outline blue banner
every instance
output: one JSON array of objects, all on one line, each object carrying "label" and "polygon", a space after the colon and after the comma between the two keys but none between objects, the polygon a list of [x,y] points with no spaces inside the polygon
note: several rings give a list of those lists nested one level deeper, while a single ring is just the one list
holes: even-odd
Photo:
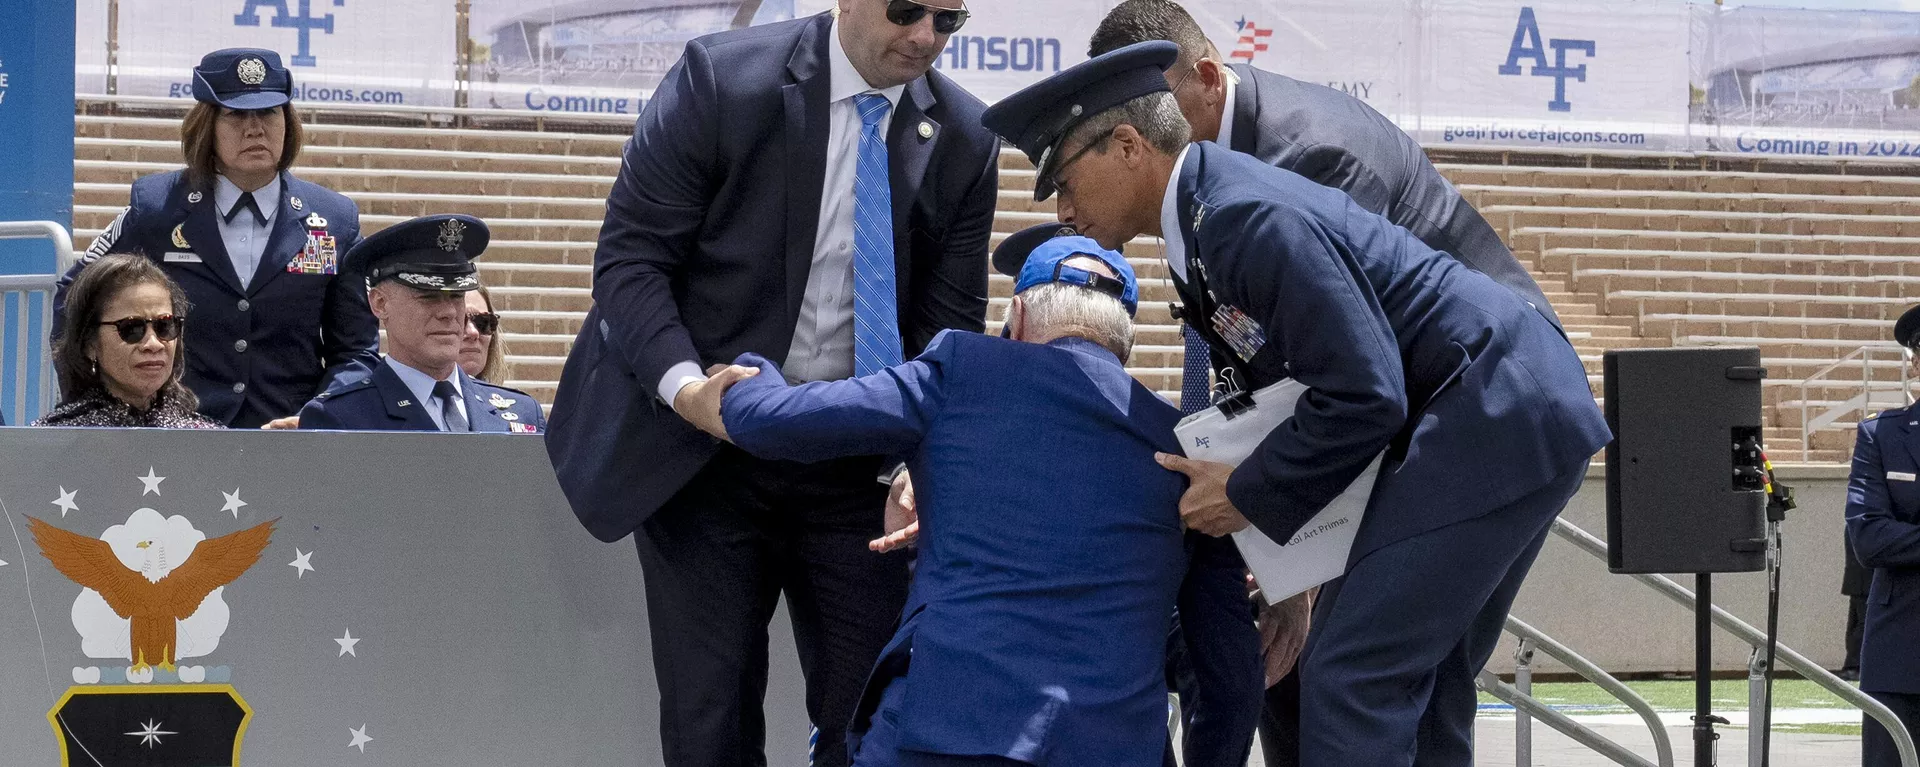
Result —
[{"label": "blue banner", "polygon": [[[71,230],[74,176],[75,0],[34,0],[0,13],[0,221],[52,221]],[[0,417],[8,423],[23,423],[41,412],[51,388],[46,342],[49,295],[47,281],[13,278],[8,275],[53,275],[58,261],[54,247],[45,239],[0,241]]]}]

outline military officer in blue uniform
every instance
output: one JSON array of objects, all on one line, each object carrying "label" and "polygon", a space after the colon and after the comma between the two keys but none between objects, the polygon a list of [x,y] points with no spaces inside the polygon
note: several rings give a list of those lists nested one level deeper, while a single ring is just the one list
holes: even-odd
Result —
[{"label": "military officer in blue uniform", "polygon": [[1109,248],[1143,234],[1161,235],[1186,317],[1232,365],[1229,378],[1256,389],[1289,377],[1309,387],[1293,414],[1238,468],[1163,455],[1162,464],[1191,478],[1180,509],[1188,527],[1218,536],[1254,525],[1271,538],[1285,541],[1384,452],[1386,459],[1343,578],[1322,588],[1301,667],[1302,763],[1311,766],[1472,765],[1473,676],[1490,656],[1512,599],[1558,512],[1577,490],[1591,456],[1611,439],[1577,356],[1554,324],[1506,287],[1425,244],[1342,193],[1213,143],[1194,143],[1163,73],[1180,52],[1172,42],[1154,41],[1121,48],[1044,80],[991,106],[983,122],[1035,160],[1038,200],[1059,192],[1060,218]]},{"label": "military officer in blue uniform", "polygon": [[231,427],[252,428],[292,416],[308,400],[334,382],[364,376],[377,361],[377,324],[368,309],[362,276],[344,271],[341,258],[359,239],[359,210],[347,197],[298,178],[288,171],[300,151],[304,132],[289,103],[292,77],[275,51],[255,49],[226,49],[207,54],[192,73],[195,104],[184,119],[181,131],[186,168],[141,178],[132,185],[130,204],[94,242],[80,262],[60,280],[55,309],[63,306],[65,289],[87,264],[107,253],[139,253],[155,261],[183,288],[194,308],[194,323],[187,328],[185,384],[198,396],[201,413]]},{"label": "military officer in blue uniform", "polygon": [[471,378],[459,368],[460,348],[469,321],[464,295],[480,286],[473,260],[485,251],[490,235],[484,222],[466,215],[444,214],[417,218],[394,225],[361,241],[346,257],[349,268],[368,275],[370,307],[387,333],[387,356],[365,377],[335,385],[312,400],[299,412],[299,429],[396,430],[538,434],[544,431],[545,421],[540,404],[526,393]]},{"label": "military officer in blue uniform", "polygon": [[[1859,423],[1845,510],[1848,540],[1860,564],[1871,571],[1859,668],[1859,687],[1895,712],[1910,734],[1920,734],[1920,594],[1920,404],[1883,412]],[[1863,730],[1863,767],[1896,767],[1901,764],[1893,739],[1877,720],[1865,716]],[[1895,341],[1910,350],[1920,349],[1920,305],[1907,310],[1895,323]],[[1920,372],[1920,356],[1910,356],[1910,372]]]},{"label": "military officer in blue uniform", "polygon": [[724,396],[685,403],[696,425],[761,458],[807,462],[878,452],[906,456],[913,478],[921,527],[917,570],[902,620],[876,665],[849,731],[848,750],[859,767],[1042,764],[1118,767],[1157,765],[1167,737],[1162,659],[1164,637],[1185,564],[1176,507],[1184,481],[1154,464],[1154,453],[1177,449],[1171,432],[1179,411],[1126,374],[1138,286],[1125,258],[1083,237],[1041,238],[1019,271],[1005,339],[943,330],[916,359],[866,376],[790,386],[775,363],[748,353],[715,379],[738,382]]}]

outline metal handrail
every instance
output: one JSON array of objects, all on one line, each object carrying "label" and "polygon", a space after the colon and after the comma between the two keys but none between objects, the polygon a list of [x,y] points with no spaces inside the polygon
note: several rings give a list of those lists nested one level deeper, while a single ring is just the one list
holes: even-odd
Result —
[{"label": "metal handrail", "polygon": [[1649,725],[1659,767],[1674,767],[1674,758],[1669,736],[1661,719],[1649,702],[1610,674],[1565,645],[1519,619],[1509,616],[1506,622],[1506,631],[1561,662],[1583,678],[1616,697],[1642,718]]},{"label": "metal handrail", "polygon": [[[59,277],[67,272],[76,261],[71,235],[63,225],[49,221],[0,221],[0,240],[43,239],[50,240],[55,249],[56,269],[54,274],[0,275],[0,292],[44,292],[48,293],[38,312],[43,333],[50,328],[53,318],[53,295]],[[0,394],[26,410],[15,415],[30,416],[50,408],[58,399],[50,352],[42,345],[46,338],[29,339],[27,330],[32,327],[31,321],[23,321],[18,328],[8,329],[9,333],[17,333],[14,344],[21,354],[21,389]],[[23,296],[18,305],[23,319],[28,316],[30,303]],[[23,398],[25,393],[34,389],[37,383],[38,402],[29,403]],[[33,367],[32,362],[37,362],[38,375],[28,378],[25,373]],[[38,360],[28,357],[38,348]],[[21,422],[30,422],[32,417],[20,417]]]},{"label": "metal handrail", "polygon": [[[1876,388],[1872,373],[1876,356],[1883,352],[1891,352],[1904,359],[1905,350],[1876,344],[1863,346],[1816,371],[1798,384],[1800,393],[1799,404],[1801,419],[1801,460],[1809,460],[1812,435],[1846,415],[1863,410],[1871,411],[1874,407],[1873,394],[1877,391],[1891,391],[1892,387]],[[1816,416],[1809,413],[1810,386],[1856,359],[1860,361],[1861,377],[1860,394],[1828,409]],[[1903,373],[1900,388],[1909,403],[1913,400],[1911,382]]]},{"label": "metal handrail", "polygon": [[71,235],[63,225],[50,221],[0,221],[0,240],[23,239],[47,239],[53,242],[56,253],[56,276],[65,274],[77,260],[73,247]]},{"label": "metal handrail", "polygon": [[1529,696],[1520,694],[1517,690],[1498,679],[1491,671],[1482,670],[1475,680],[1481,689],[1561,732],[1577,742],[1620,764],[1629,767],[1658,767],[1644,758]]},{"label": "metal handrail", "polygon": [[[1903,767],[1920,767],[1920,753],[1916,752],[1914,740],[1896,714],[1884,705],[1786,645],[1776,643],[1776,660],[1880,722],[1895,742]],[[1768,642],[1765,634],[1719,607],[1711,606],[1710,616],[1713,623],[1754,648],[1765,648]],[[1607,558],[1606,542],[1564,519],[1556,519],[1552,528],[1554,533],[1604,562]],[[1661,574],[1632,574],[1633,578],[1647,584],[1691,612],[1696,609],[1695,593]]]}]

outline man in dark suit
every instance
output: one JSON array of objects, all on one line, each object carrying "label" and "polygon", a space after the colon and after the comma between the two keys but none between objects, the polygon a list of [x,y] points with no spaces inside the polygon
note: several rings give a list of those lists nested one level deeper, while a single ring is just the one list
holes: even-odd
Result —
[{"label": "man in dark suit", "polygon": [[[1242,64],[1229,66],[1189,13],[1173,0],[1125,0],[1108,13],[1091,38],[1089,56],[1096,56],[1139,42],[1164,39],[1180,46],[1180,56],[1165,75],[1195,140],[1216,142],[1345,193],[1363,208],[1404,227],[1432,249],[1447,253],[1508,287],[1557,324],[1558,319],[1540,288],[1487,222],[1434,167],[1416,141],[1362,101],[1339,91]],[[1259,727],[1268,767],[1293,766],[1298,683],[1290,675],[1268,689],[1266,711]],[[1210,352],[1198,333],[1185,332],[1188,357],[1182,388],[1182,409],[1191,413],[1206,406]],[[1205,723],[1194,728],[1202,740],[1209,737]],[[1196,691],[1182,690],[1183,699]]]},{"label": "man in dark suit", "polygon": [[1363,210],[1345,195],[1210,142],[1193,143],[1163,74],[1179,55],[1174,43],[1150,41],[1114,51],[1042,81],[997,103],[983,119],[1036,162],[1038,200],[1059,191],[1061,219],[1107,247],[1144,234],[1160,235],[1186,314],[1243,381],[1258,388],[1288,377],[1308,387],[1293,415],[1237,467],[1163,455],[1162,464],[1190,476],[1181,515],[1189,528],[1220,536],[1255,525],[1271,539],[1288,540],[1382,454],[1386,456],[1343,577],[1322,587],[1301,666],[1301,757],[1310,766],[1472,765],[1473,679],[1493,650],[1509,607],[1552,522],[1579,486],[1591,455],[1611,439],[1575,351],[1552,323],[1507,288],[1428,247],[1386,219]]},{"label": "man in dark suit", "polygon": [[841,0],[837,12],[692,40],[640,116],[612,194],[595,261],[595,301],[562,375],[549,428],[548,448],[569,501],[589,531],[608,542],[633,532],[645,578],[668,766],[764,764],[762,698],[767,676],[767,623],[782,592],[791,608],[811,719],[820,730],[815,764],[844,765],[843,733],[867,673],[898,619],[907,589],[906,553],[873,554],[866,543],[881,536],[886,487],[874,480],[895,461],[866,455],[808,464],[754,458],[698,431],[679,414],[720,394],[701,370],[749,351],[763,354],[796,381],[839,379],[884,368],[920,352],[940,330],[984,328],[988,243],[997,191],[997,140],[978,125],[983,104],[930,66],[966,16],[960,0]]},{"label": "man in dark suit", "polygon": [[[1911,405],[1860,421],[1848,485],[1845,514],[1851,553],[1871,574],[1859,661],[1859,688],[1894,711],[1910,734],[1920,731],[1920,655],[1914,651],[1920,644],[1920,405]],[[1902,764],[1892,736],[1876,719],[1864,717],[1862,739],[1863,767],[1891,767]],[[1920,305],[1907,310],[1896,322],[1893,335],[1899,345],[1920,350]],[[1920,356],[1914,356],[1909,372],[1920,372]]]},{"label": "man in dark suit", "polygon": [[1152,767],[1167,738],[1165,696],[1159,673],[1161,642],[1184,568],[1177,510],[1183,479],[1154,465],[1155,452],[1178,449],[1172,430],[1179,412],[1128,376],[1123,364],[1131,352],[1138,285],[1124,257],[1081,236],[1009,240],[995,256],[1017,277],[1006,340],[961,332],[942,333],[917,359],[856,379],[789,386],[773,363],[747,354],[726,375],[758,370],[734,387],[705,422],[754,455],[813,461],[883,448],[910,456],[924,531],[910,604],[874,672],[851,730],[850,747],[858,767],[1015,767],[1035,764]]}]

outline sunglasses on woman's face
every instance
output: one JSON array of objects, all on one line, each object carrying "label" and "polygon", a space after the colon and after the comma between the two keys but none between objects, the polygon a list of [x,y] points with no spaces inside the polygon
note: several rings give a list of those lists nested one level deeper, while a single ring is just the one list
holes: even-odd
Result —
[{"label": "sunglasses on woman's face", "polygon": [[492,312],[474,313],[468,315],[468,321],[480,335],[493,335],[498,328],[500,321],[499,315]]},{"label": "sunglasses on woman's face", "polygon": [[170,342],[178,338],[184,320],[170,315],[164,315],[153,319],[139,318],[127,318],[98,324],[114,327],[120,339],[128,345],[135,345],[144,341],[147,335],[147,329],[150,324],[154,334],[161,342]]},{"label": "sunglasses on woman's face", "polygon": [[931,8],[911,0],[891,0],[886,7],[886,16],[893,24],[904,27],[913,26],[929,13],[933,14],[933,28],[936,33],[943,35],[949,35],[960,29],[971,15],[967,10],[937,9]]}]

